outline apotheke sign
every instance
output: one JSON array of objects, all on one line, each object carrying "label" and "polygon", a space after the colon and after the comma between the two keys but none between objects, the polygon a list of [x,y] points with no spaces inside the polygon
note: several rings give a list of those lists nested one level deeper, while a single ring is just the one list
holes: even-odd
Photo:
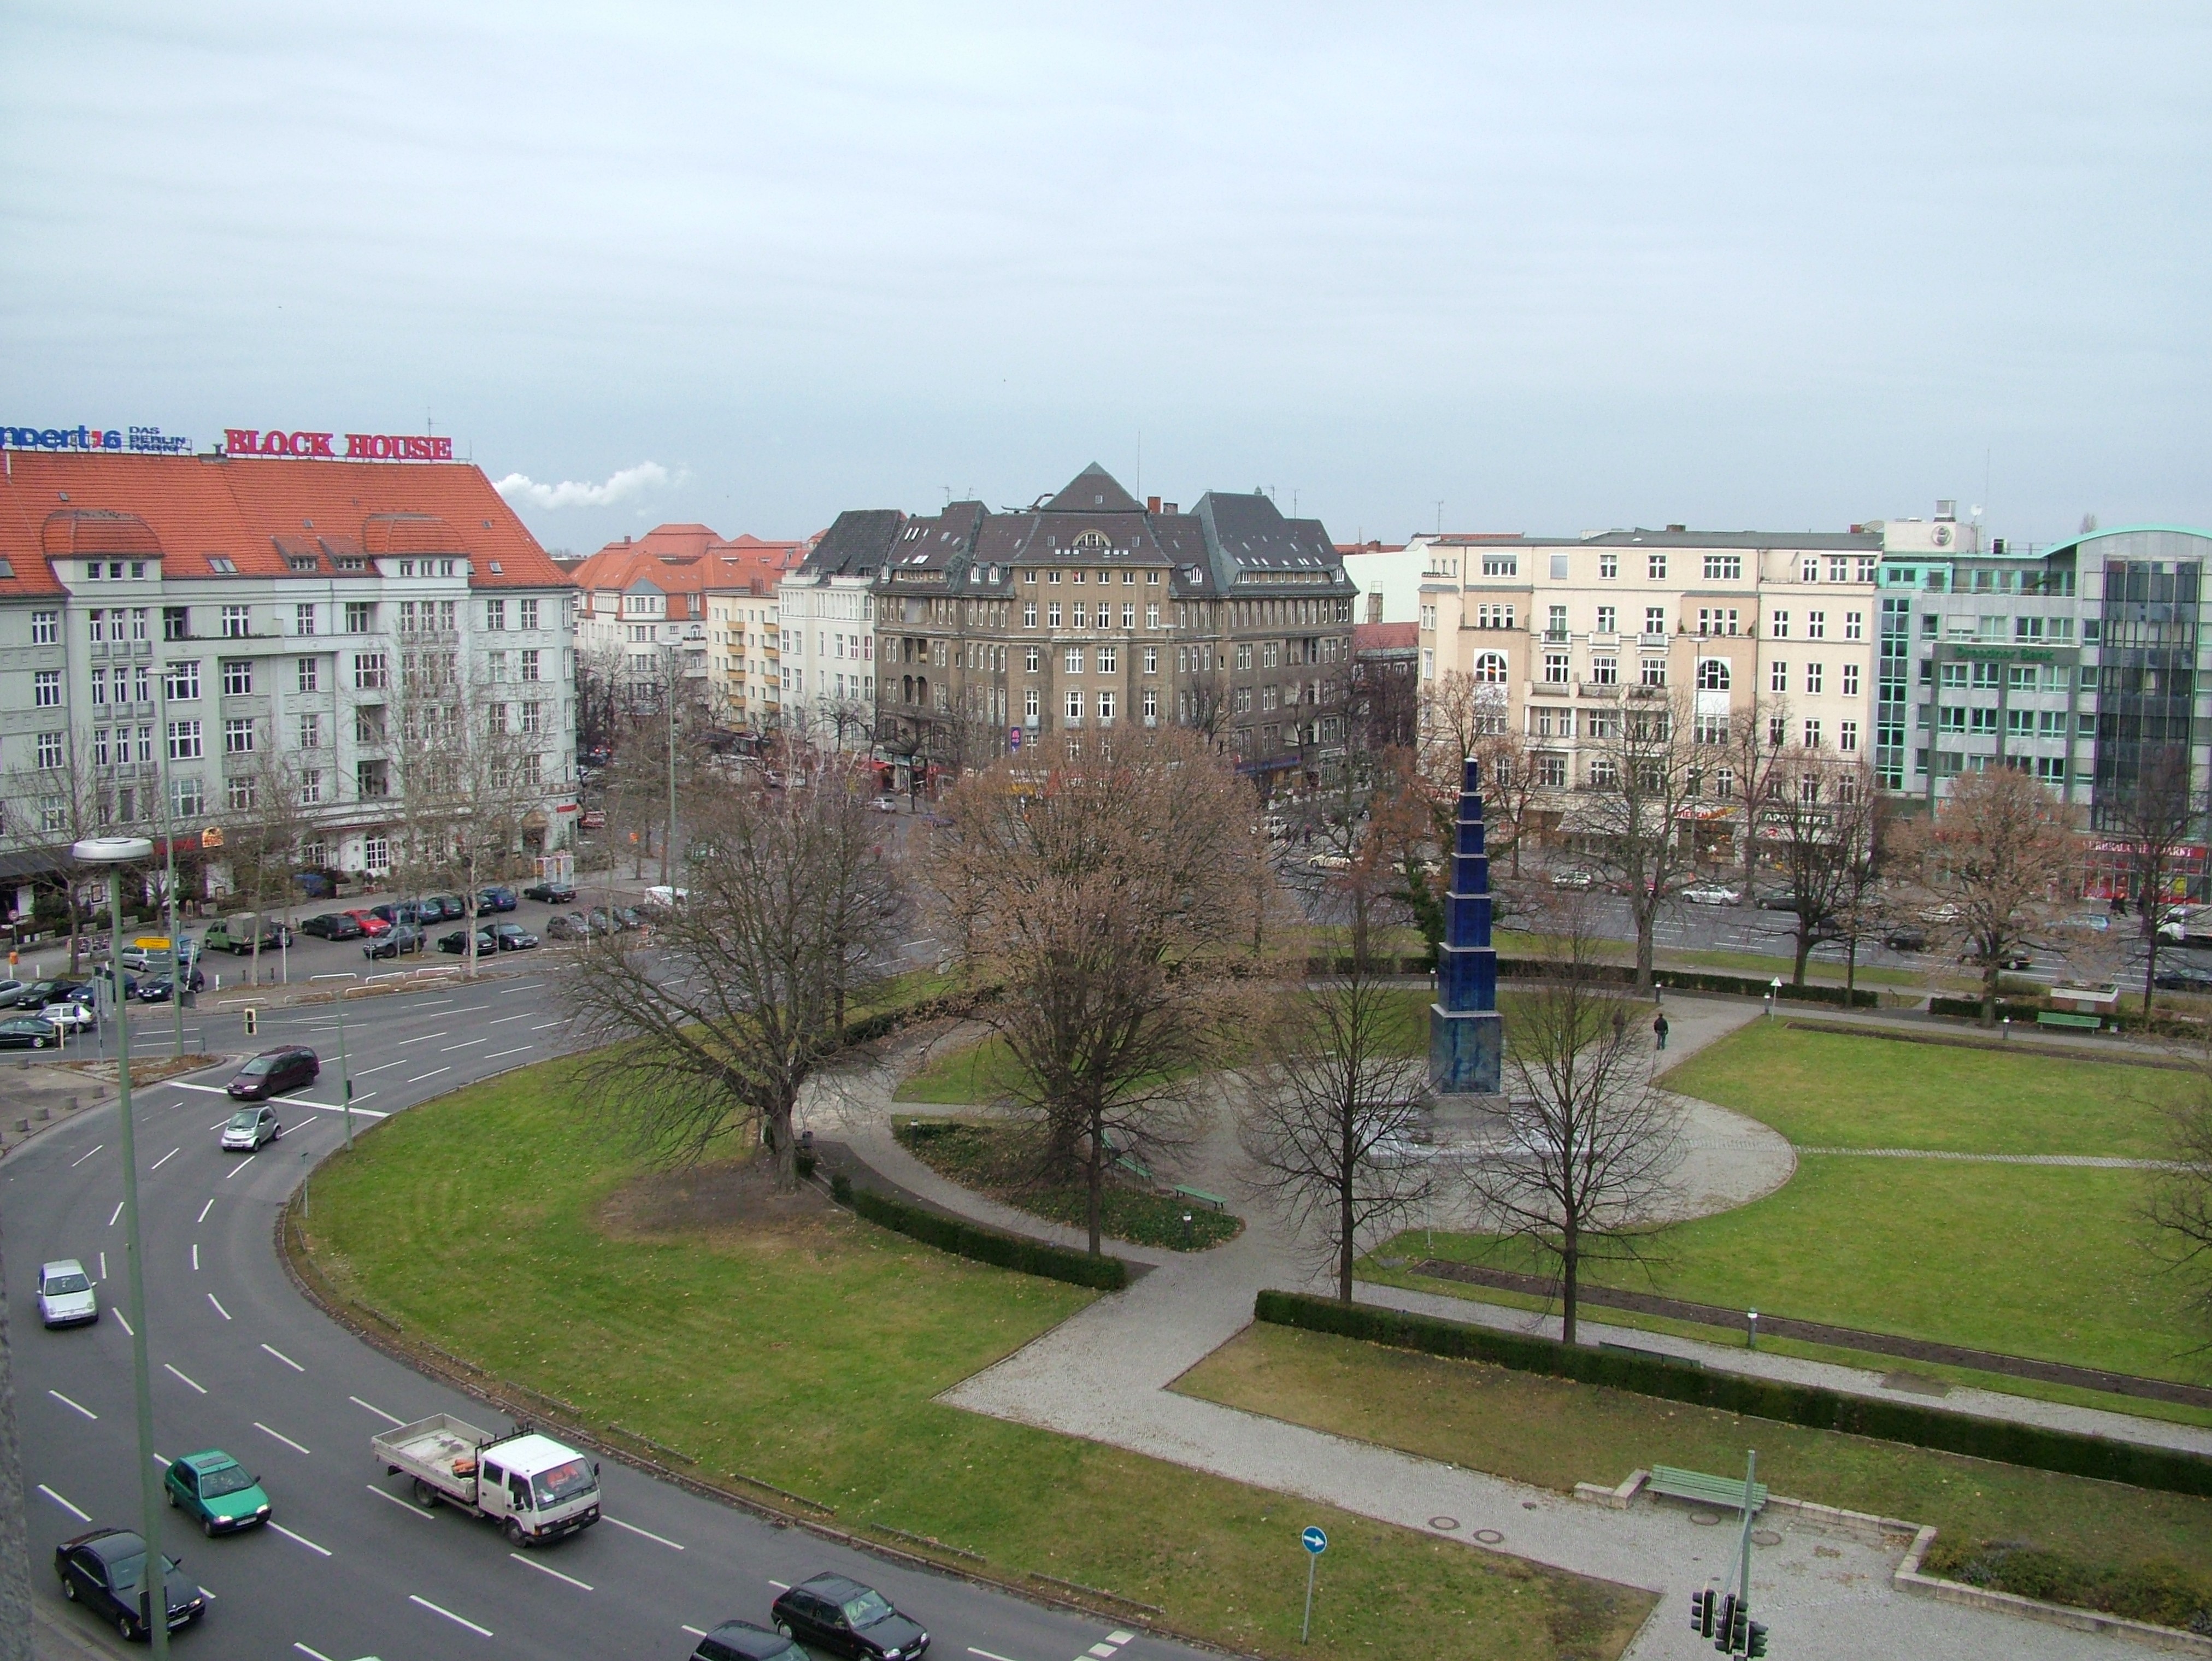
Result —
[{"label": "apotheke sign", "polygon": [[449,461],[453,459],[452,438],[429,435],[401,435],[226,428],[224,452],[232,457],[259,456],[302,458],[363,459],[401,461]]}]

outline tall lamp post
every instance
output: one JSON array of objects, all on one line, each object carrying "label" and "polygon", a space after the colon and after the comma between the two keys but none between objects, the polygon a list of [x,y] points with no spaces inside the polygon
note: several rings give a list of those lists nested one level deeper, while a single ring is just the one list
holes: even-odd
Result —
[{"label": "tall lamp post", "polygon": [[[155,1457],[140,1213],[131,1085],[129,1018],[119,997],[116,1001],[120,1160],[122,1165],[128,1301],[131,1327],[142,1530],[149,1556],[141,1579],[145,1597],[145,1622],[154,1656],[166,1658],[168,1652],[167,1589],[161,1533],[161,1497]],[[119,969],[122,929],[120,915],[120,865],[147,861],[152,855],[151,840],[141,837],[95,837],[76,842],[71,853],[80,864],[105,868],[112,935],[110,966]]]}]

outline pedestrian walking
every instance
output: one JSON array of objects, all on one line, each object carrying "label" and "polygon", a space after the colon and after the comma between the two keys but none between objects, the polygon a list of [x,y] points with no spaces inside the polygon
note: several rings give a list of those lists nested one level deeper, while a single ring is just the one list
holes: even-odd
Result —
[{"label": "pedestrian walking", "polygon": [[1655,1035],[1656,1050],[1662,1052],[1666,1049],[1669,1028],[1669,1024],[1664,1014],[1661,1013],[1654,1020],[1651,1027]]},{"label": "pedestrian walking", "polygon": [[1614,1039],[1617,1043],[1625,1036],[1626,1021],[1625,1011],[1616,1006],[1612,1015],[1612,1028]]}]

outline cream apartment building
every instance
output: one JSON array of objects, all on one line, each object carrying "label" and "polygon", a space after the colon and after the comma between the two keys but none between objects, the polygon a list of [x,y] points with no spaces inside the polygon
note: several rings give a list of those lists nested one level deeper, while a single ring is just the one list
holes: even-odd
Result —
[{"label": "cream apartment building", "polygon": [[[1574,537],[1446,534],[1413,538],[1425,555],[1419,615],[1420,672],[1425,690],[1454,670],[1468,676],[1507,729],[1528,735],[1540,785],[1564,791],[1587,789],[1623,701],[1637,688],[1686,692],[1699,735],[1715,743],[1747,718],[1761,722],[1768,741],[1871,760],[1881,535],[1873,533],[1697,532],[1675,525],[1662,530],[1609,530]],[[1719,761],[1700,773],[1716,803],[1734,795],[1735,779]]]}]

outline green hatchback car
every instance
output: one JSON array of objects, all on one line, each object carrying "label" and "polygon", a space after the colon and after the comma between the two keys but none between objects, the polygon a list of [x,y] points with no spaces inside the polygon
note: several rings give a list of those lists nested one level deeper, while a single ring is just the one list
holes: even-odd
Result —
[{"label": "green hatchback car", "polygon": [[164,1483],[170,1504],[193,1516],[208,1537],[264,1524],[270,1515],[270,1500],[257,1478],[229,1455],[216,1449],[179,1457],[168,1468]]}]

